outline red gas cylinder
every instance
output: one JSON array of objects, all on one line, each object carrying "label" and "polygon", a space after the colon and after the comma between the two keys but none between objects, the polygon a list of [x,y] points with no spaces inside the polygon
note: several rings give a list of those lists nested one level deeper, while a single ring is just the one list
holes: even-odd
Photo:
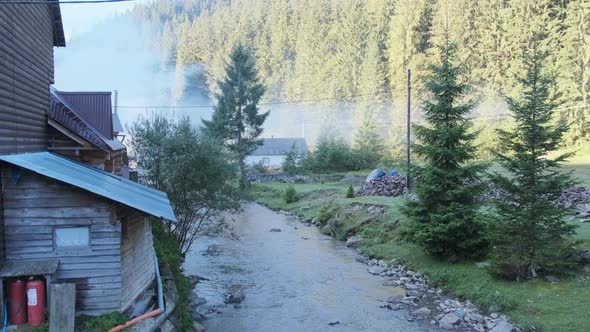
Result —
[{"label": "red gas cylinder", "polygon": [[18,325],[23,324],[27,322],[27,315],[26,302],[25,291],[26,283],[22,280],[16,279],[18,280],[12,280],[8,282],[8,319],[10,323],[14,325]]},{"label": "red gas cylinder", "polygon": [[27,303],[28,325],[33,326],[38,326],[44,323],[45,319],[45,282],[42,280],[30,280],[26,282]]}]

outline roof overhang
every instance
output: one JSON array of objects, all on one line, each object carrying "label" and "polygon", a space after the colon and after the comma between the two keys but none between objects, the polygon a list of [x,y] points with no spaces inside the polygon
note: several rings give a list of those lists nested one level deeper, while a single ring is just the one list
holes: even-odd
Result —
[{"label": "roof overhang", "polygon": [[53,15],[53,42],[54,46],[59,47],[65,47],[66,45],[65,37],[62,20],[60,7],[59,0],[52,0],[56,3],[51,5],[52,9]]},{"label": "roof overhang", "polygon": [[76,161],[48,152],[20,154],[0,156],[1,161],[23,168],[38,174],[70,185],[153,216],[159,218],[176,221],[176,217],[166,193],[151,188]]}]

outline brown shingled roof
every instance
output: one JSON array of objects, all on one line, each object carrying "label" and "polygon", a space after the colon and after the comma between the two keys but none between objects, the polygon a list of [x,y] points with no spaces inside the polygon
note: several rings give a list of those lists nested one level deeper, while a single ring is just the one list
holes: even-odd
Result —
[{"label": "brown shingled roof", "polygon": [[101,134],[110,139],[113,139],[113,130],[112,113],[111,96],[111,92],[66,92],[58,91],[57,93],[70,105],[75,108],[76,112],[85,120],[91,124],[95,128],[99,130]]},{"label": "brown shingled roof", "polygon": [[112,124],[112,117],[110,105],[110,93],[100,92],[95,93],[91,92],[61,92],[51,87],[50,100],[50,107],[48,111],[48,116],[55,121],[64,126],[94,145],[106,151],[117,151],[125,148],[124,145],[113,137]]}]

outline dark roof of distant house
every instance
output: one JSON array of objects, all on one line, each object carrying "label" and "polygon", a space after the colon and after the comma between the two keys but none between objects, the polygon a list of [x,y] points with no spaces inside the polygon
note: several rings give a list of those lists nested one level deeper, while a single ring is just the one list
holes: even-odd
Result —
[{"label": "dark roof of distant house", "polygon": [[49,117],[85,139],[94,145],[106,151],[116,151],[126,148],[123,144],[113,138],[113,126],[111,109],[110,92],[62,92],[52,88],[50,95],[50,108],[48,113]]},{"label": "dark roof of distant house", "polygon": [[286,155],[291,149],[293,147],[295,148],[295,152],[299,154],[307,153],[307,146],[306,142],[304,138],[263,138],[263,145],[259,146],[256,150],[251,153],[251,155]]},{"label": "dark roof of distant house", "polygon": [[176,221],[176,218],[166,193],[154,189],[76,161],[47,152],[21,154],[0,156],[0,160],[36,173],[68,184],[138,210],[156,217]]},{"label": "dark roof of distant house", "polygon": [[61,12],[58,0],[52,0],[57,3],[51,5],[53,13],[54,34],[53,38],[53,42],[54,46],[59,47],[66,47],[65,37],[62,20],[61,16]]}]

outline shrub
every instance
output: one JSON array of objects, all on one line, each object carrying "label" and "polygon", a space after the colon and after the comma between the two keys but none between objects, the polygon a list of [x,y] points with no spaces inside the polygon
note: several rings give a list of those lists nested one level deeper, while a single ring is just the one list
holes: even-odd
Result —
[{"label": "shrub", "polygon": [[348,188],[346,195],[346,198],[354,198],[354,190],[352,185],[351,184]]},{"label": "shrub", "polygon": [[300,199],[299,198],[295,189],[293,186],[288,186],[285,191],[284,195],[284,199],[287,204],[290,204],[298,201]]},{"label": "shrub", "polygon": [[317,224],[324,225],[326,225],[330,219],[334,217],[337,210],[330,205],[323,205],[319,210],[314,218]]},{"label": "shrub", "polygon": [[381,155],[379,150],[350,148],[342,139],[323,136],[318,142],[316,149],[301,161],[301,168],[317,173],[347,171],[358,170],[376,167],[381,159]]}]

